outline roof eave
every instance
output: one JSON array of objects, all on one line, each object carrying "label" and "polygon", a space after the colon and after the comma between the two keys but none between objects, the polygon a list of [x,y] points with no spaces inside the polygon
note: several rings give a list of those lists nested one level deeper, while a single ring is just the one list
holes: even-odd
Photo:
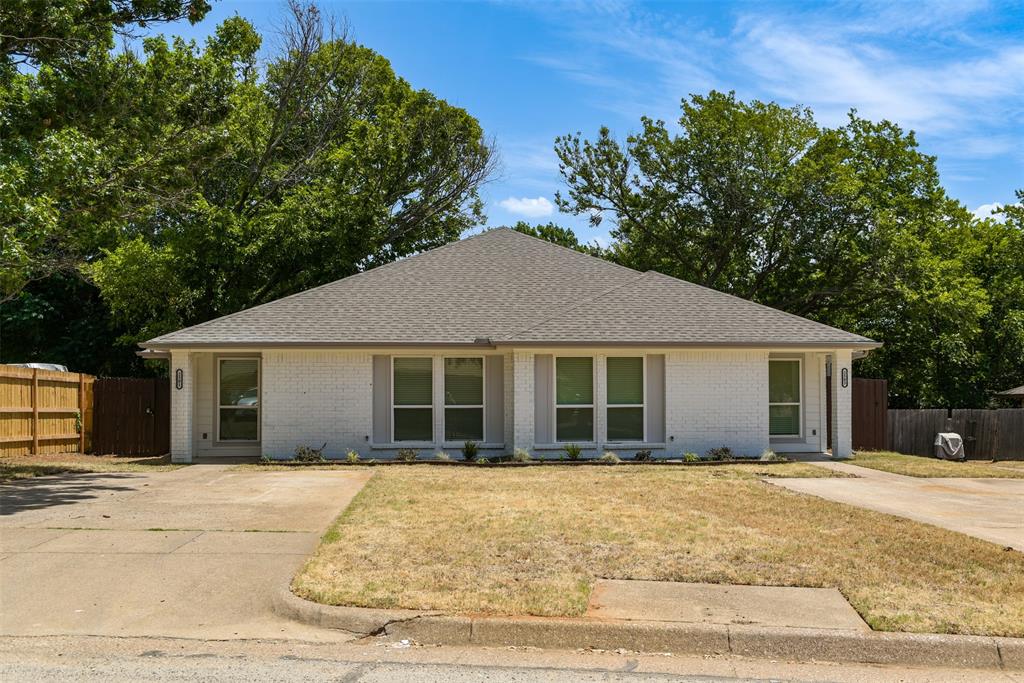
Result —
[{"label": "roof eave", "polygon": [[789,341],[779,342],[767,341],[675,342],[659,340],[643,341],[588,340],[570,341],[524,341],[479,339],[469,342],[412,341],[191,341],[142,342],[138,346],[151,351],[168,351],[175,348],[387,348],[405,347],[414,348],[492,348],[536,347],[555,348],[607,347],[706,348],[776,348],[783,349],[810,348],[871,350],[880,348],[883,344],[871,340],[863,341]]}]

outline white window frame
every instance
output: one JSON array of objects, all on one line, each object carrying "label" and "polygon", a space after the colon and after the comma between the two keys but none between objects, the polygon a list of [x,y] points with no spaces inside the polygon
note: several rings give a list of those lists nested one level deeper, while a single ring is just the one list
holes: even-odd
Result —
[{"label": "white window frame", "polygon": [[[261,358],[257,356],[216,356],[216,371],[215,375],[216,389],[216,398],[215,441],[219,444],[252,444],[261,442],[261,430],[262,378],[262,365]],[[226,360],[238,360],[255,361],[257,368],[257,406],[221,405],[221,363]],[[226,409],[255,409],[257,413],[257,430],[255,439],[221,439],[221,410]]]},{"label": "white window frame", "polygon": [[[642,359],[642,402],[638,404],[611,404],[606,402],[604,407],[605,413],[604,427],[606,443],[619,444],[646,443],[648,434],[647,423],[647,408],[646,401],[648,385],[647,380],[647,354],[616,354],[605,356],[605,397],[609,396],[609,385],[607,367],[608,360],[612,358],[634,358],[638,357]],[[608,435],[608,410],[612,408],[638,408],[642,408],[642,416],[643,432],[640,440],[618,441],[611,441]]]},{"label": "white window frame", "polygon": [[[481,436],[475,443],[485,443],[487,434],[487,367],[486,356],[470,355],[444,355],[441,360],[442,375],[441,380],[442,389],[441,394],[441,441],[446,444],[460,444],[464,441],[451,441],[447,440],[446,423],[446,413],[449,408],[456,409],[480,409],[482,417]],[[454,405],[450,406],[446,403],[445,368],[446,359],[477,359],[481,360],[482,380],[482,403],[478,405]]]},{"label": "white window frame", "polygon": [[[391,412],[390,427],[391,444],[428,444],[432,445],[435,441],[435,408],[434,403],[435,399],[434,390],[436,379],[434,369],[434,356],[414,355],[392,355],[390,361],[390,408]],[[431,362],[431,403],[423,405],[406,405],[396,406],[394,401],[395,397],[395,379],[394,370],[395,360],[400,358],[428,358]],[[431,437],[427,440],[408,440],[398,441],[395,436],[395,409],[431,409]]]},{"label": "white window frame", "polygon": [[[551,385],[553,410],[551,427],[553,442],[557,444],[568,444],[572,443],[583,444],[589,444],[596,443],[597,421],[597,379],[596,375],[598,370],[595,360],[598,357],[588,354],[564,354],[553,356]],[[559,358],[582,358],[591,358],[592,364],[592,399],[591,404],[559,404],[557,388],[557,366]],[[589,439],[584,441],[563,441],[559,440],[557,421],[558,408],[588,408],[592,409],[592,431]]]},{"label": "white window frame", "polygon": [[802,405],[804,390],[803,357],[779,357],[777,358],[769,358],[769,364],[773,362],[794,362],[798,363],[798,395],[800,400],[796,402],[773,402],[770,398],[770,379],[769,382],[769,411],[772,406],[790,406],[794,405],[798,406],[798,431],[794,434],[771,434],[769,426],[769,439],[784,439],[803,438],[804,426],[804,413]]}]

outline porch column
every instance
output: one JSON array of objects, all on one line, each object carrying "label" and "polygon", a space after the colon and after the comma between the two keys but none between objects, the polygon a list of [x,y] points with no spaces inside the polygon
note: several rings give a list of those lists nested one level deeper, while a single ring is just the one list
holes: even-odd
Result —
[{"label": "porch column", "polygon": [[[835,351],[832,355],[831,395],[832,399],[832,457],[840,459],[852,457],[852,413],[851,409],[852,383],[852,352],[846,349]],[[846,378],[846,387],[842,386],[844,374]]]},{"label": "porch column", "polygon": [[512,404],[511,408],[513,416],[512,442],[509,446],[511,450],[521,448],[532,451],[534,445],[535,383],[534,353],[526,351],[515,351],[512,355]]},{"label": "porch column", "polygon": [[[195,362],[192,354],[187,351],[172,351],[170,365],[171,416],[170,435],[171,458],[173,462],[191,463],[193,455],[193,415],[194,369]],[[178,389],[178,372],[181,372],[181,385]]]}]

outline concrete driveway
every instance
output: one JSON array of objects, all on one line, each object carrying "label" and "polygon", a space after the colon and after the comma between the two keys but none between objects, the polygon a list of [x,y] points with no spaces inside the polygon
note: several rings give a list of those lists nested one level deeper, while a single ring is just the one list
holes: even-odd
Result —
[{"label": "concrete driveway", "polygon": [[843,463],[815,461],[816,465],[855,475],[857,478],[792,479],[768,479],[770,483],[796,491],[811,494],[831,500],[903,517],[956,531],[1024,552],[1024,479],[952,478],[922,478],[905,476]]},{"label": "concrete driveway", "polygon": [[270,610],[269,592],[292,575],[315,547],[323,531],[369,479],[369,473],[338,471],[233,471],[221,465],[197,465],[169,472],[104,474],[73,474],[37,478],[0,486],[0,635],[57,635],[160,636],[202,638],[341,638],[276,617]]}]

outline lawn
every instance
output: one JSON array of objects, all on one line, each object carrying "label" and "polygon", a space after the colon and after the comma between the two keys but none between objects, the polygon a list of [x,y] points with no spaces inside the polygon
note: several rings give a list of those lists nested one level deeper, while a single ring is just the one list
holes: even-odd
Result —
[{"label": "lawn", "polygon": [[1024,478],[1024,462],[1016,461],[951,461],[885,451],[859,451],[849,462],[855,465],[909,476],[930,478],[935,477],[958,477]]},{"label": "lawn", "polygon": [[820,467],[794,464],[774,467],[658,468],[568,468],[488,469],[409,467],[382,467],[327,533],[292,585],[297,595],[325,603],[373,607],[427,609],[472,613],[578,616],[584,613],[593,581],[598,578],[637,579],[839,588],[873,629],[1024,636],[1024,555],[953,532],[776,488],[759,479],[768,471],[778,476],[827,475]]},{"label": "lawn", "polygon": [[103,455],[105,456],[81,455],[74,452],[64,454],[32,455],[0,457],[0,482],[70,472],[146,472],[172,470],[184,466],[177,464],[171,464],[169,456],[157,456],[147,457]]}]

